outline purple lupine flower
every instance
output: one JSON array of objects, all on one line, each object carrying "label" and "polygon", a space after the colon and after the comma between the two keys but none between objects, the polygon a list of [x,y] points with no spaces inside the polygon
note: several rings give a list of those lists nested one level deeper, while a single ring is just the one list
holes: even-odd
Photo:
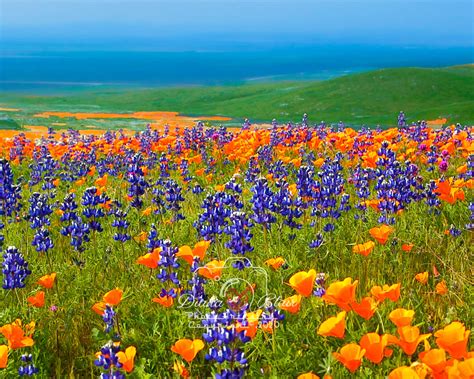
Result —
[{"label": "purple lupine flower", "polygon": [[185,219],[184,215],[181,212],[181,203],[185,200],[182,194],[182,189],[175,180],[170,179],[170,180],[165,181],[163,186],[164,190],[163,191],[165,203],[165,208],[170,211],[171,211],[172,215],[172,221],[177,221]]},{"label": "purple lupine flower", "polygon": [[112,306],[106,305],[104,312],[102,316],[103,320],[106,325],[105,332],[108,333],[112,330],[115,324],[115,318],[116,314]]},{"label": "purple lupine flower", "polygon": [[3,255],[2,269],[3,279],[3,289],[10,289],[21,288],[25,287],[25,281],[27,277],[32,273],[28,268],[28,264],[21,253],[19,253],[17,248],[13,246],[9,246]]},{"label": "purple lupine flower", "polygon": [[313,293],[314,296],[318,297],[322,297],[326,292],[325,288],[325,284],[326,274],[324,273],[318,273],[315,280],[315,287]]},{"label": "purple lupine flower", "polygon": [[20,186],[14,184],[14,179],[10,164],[7,160],[2,158],[0,161],[0,216],[10,216],[21,208],[21,204],[17,201],[21,199],[21,190]]},{"label": "purple lupine flower", "polygon": [[262,325],[266,325],[270,324],[272,328],[277,327],[278,323],[279,322],[283,320],[284,320],[285,316],[282,312],[277,309],[271,302],[268,302],[265,306],[264,310],[261,315],[261,321]]},{"label": "purple lupine flower", "polygon": [[[248,363],[244,353],[240,346],[250,341],[250,338],[246,335],[245,331],[238,332],[235,323],[238,322],[243,326],[247,326],[246,313],[246,308],[235,310],[229,309],[219,312],[219,304],[216,308],[210,303],[211,310],[202,321],[202,325],[207,329],[203,334],[203,339],[211,346],[206,354],[205,359],[210,362],[215,362],[220,365],[228,363],[235,370],[231,372],[245,373]],[[231,371],[224,369],[218,375],[223,378],[227,378]]]},{"label": "purple lupine flower", "polygon": [[323,235],[320,233],[319,232],[316,236],[316,239],[311,241],[309,247],[312,248],[316,248],[320,247],[323,243],[324,242]]},{"label": "purple lupine flower", "polygon": [[170,240],[158,240],[155,226],[153,224],[148,239],[148,248],[152,251],[156,248],[161,248],[160,259],[158,263],[159,271],[156,277],[159,279],[163,286],[160,292],[160,296],[170,296],[174,298],[177,296],[177,290],[181,285],[181,284],[176,271],[180,266],[176,256],[179,250],[178,248],[172,244]]},{"label": "purple lupine flower", "polygon": [[[250,242],[253,236],[250,229],[253,225],[252,224],[244,212],[233,212],[230,216],[230,224],[226,226],[224,232],[232,237],[225,243],[225,247],[229,249],[235,255],[243,256],[247,253],[253,251],[254,248],[251,246]],[[250,265],[250,259],[239,259],[233,263],[233,267],[241,270]]]},{"label": "purple lupine flower", "polygon": [[120,209],[121,204],[116,201],[114,205],[116,209],[115,209],[110,212],[114,215],[114,219],[112,223],[112,227],[116,228],[117,230],[113,237],[114,240],[123,243],[131,239],[131,235],[126,232],[130,224],[126,219],[128,213]]},{"label": "purple lupine flower", "polygon": [[466,229],[469,230],[473,230],[474,228],[474,202],[470,202],[468,208],[470,212],[470,223],[468,224],[466,224]]},{"label": "purple lupine flower", "polygon": [[76,251],[80,252],[85,251],[84,242],[89,242],[90,240],[89,234],[91,229],[88,223],[84,223],[79,216],[78,219],[72,222],[68,229],[69,235],[71,236],[71,240],[70,244],[73,246]]},{"label": "purple lupine flower", "polygon": [[216,237],[222,234],[229,223],[228,219],[234,209],[243,207],[243,204],[233,196],[224,192],[218,192],[212,195],[209,195],[205,198],[201,207],[204,211],[198,216],[198,220],[194,222],[194,226],[197,230],[200,236],[209,241],[215,241]]},{"label": "purple lupine flower", "polygon": [[207,296],[205,292],[204,285],[206,281],[203,277],[199,275],[199,257],[195,257],[190,269],[192,276],[188,283],[190,285],[190,289],[185,290],[181,293],[189,297],[189,301],[192,303],[197,303],[199,304],[206,300]]},{"label": "purple lupine flower", "polygon": [[296,221],[304,214],[303,207],[303,202],[299,196],[293,196],[289,190],[287,183],[282,183],[280,186],[280,190],[274,194],[273,200],[274,208],[275,213],[279,214],[284,217],[283,223],[288,226],[292,229],[301,229],[302,224]]},{"label": "purple lupine flower", "polygon": [[265,230],[270,229],[271,224],[275,222],[276,219],[273,213],[274,205],[274,195],[271,189],[268,185],[266,178],[260,177],[255,181],[255,185],[250,189],[253,195],[250,201],[252,204],[252,209],[253,213],[252,218],[257,224],[261,224]]},{"label": "purple lupine flower", "polygon": [[95,361],[94,360],[94,365],[102,368],[105,372],[101,374],[101,379],[125,379],[125,375],[119,370],[122,366],[122,365],[119,361],[117,354],[120,350],[120,344],[110,341],[100,349],[100,353]]},{"label": "purple lupine flower", "polygon": [[98,206],[101,204],[105,204],[110,199],[104,194],[98,194],[98,191],[96,187],[90,187],[85,190],[83,195],[81,204],[85,207],[83,211],[83,215],[89,220],[88,222],[89,226],[92,231],[103,232],[103,227],[99,220],[105,216],[104,211]]},{"label": "purple lupine flower", "polygon": [[33,362],[33,358],[31,354],[22,354],[20,360],[21,358],[21,365],[18,370],[19,377],[20,376],[32,376],[39,372],[39,369],[35,366]]},{"label": "purple lupine flower", "polygon": [[405,115],[403,111],[400,111],[399,115],[398,116],[398,122],[397,122],[399,129],[406,128],[407,125]]},{"label": "purple lupine flower", "polygon": [[142,201],[141,196],[145,194],[145,190],[149,187],[149,183],[145,180],[144,175],[142,168],[143,164],[143,160],[142,155],[138,153],[133,156],[130,164],[128,165],[126,178],[130,185],[128,192],[128,196],[132,199],[130,203],[131,206],[138,209],[142,208],[143,204],[143,199]]},{"label": "purple lupine flower", "polygon": [[37,252],[46,252],[54,247],[54,244],[47,228],[50,224],[49,215],[53,212],[51,207],[48,203],[48,198],[46,195],[35,192],[31,196],[29,200],[30,204],[29,213],[30,224],[31,228],[35,229],[35,233],[32,242],[32,246],[35,246]]}]

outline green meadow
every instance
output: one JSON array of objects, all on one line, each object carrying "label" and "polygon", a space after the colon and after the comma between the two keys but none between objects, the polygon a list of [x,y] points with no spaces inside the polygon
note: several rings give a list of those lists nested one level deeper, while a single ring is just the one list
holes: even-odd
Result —
[{"label": "green meadow", "polygon": [[[253,122],[269,122],[274,118],[281,122],[299,122],[303,113],[308,113],[310,122],[315,123],[323,120],[328,123],[343,122],[351,126],[392,126],[396,120],[396,115],[401,109],[406,113],[409,121],[447,118],[449,123],[474,124],[474,65],[466,65],[443,68],[403,68],[385,69],[349,75],[323,81],[289,81],[222,86],[149,88],[126,88],[76,89],[57,95],[7,93],[0,93],[0,107],[20,108],[19,112],[0,112],[0,126],[5,129],[21,129],[23,125],[47,125],[60,120],[53,118],[46,120],[31,117],[41,111],[99,112],[170,111],[175,111],[185,115],[208,116],[218,115],[227,116],[234,119],[226,125],[239,125],[246,116]],[[107,120],[107,128],[117,128],[142,129],[147,121]],[[104,122],[79,121],[72,119],[64,121],[72,128],[80,128],[87,124],[103,128]]]}]

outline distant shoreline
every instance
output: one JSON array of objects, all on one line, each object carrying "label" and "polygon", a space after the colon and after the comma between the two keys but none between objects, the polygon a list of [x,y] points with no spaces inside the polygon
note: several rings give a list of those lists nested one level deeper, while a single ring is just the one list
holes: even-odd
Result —
[{"label": "distant shoreline", "polygon": [[372,69],[353,70],[333,71],[325,70],[319,73],[301,73],[293,75],[289,74],[284,74],[245,78],[239,81],[231,81],[222,83],[208,84],[188,84],[184,83],[174,84],[146,83],[108,82],[84,82],[62,81],[58,82],[52,81],[0,81],[0,92],[29,95],[53,95],[73,93],[78,91],[111,90],[121,90],[125,91],[161,89],[172,88],[197,88],[223,86],[247,85],[258,84],[296,82],[312,82],[328,80],[343,76],[370,71]]},{"label": "distant shoreline", "polygon": [[289,47],[274,49],[269,48],[253,51],[109,51],[83,50],[20,50],[4,49],[0,54],[0,92],[9,92],[39,94],[54,94],[86,89],[142,89],[177,88],[201,86],[229,86],[253,83],[271,83],[285,81],[315,81],[328,80],[350,74],[388,68],[416,67],[437,68],[456,65],[472,61],[474,47],[462,47],[452,48],[416,46],[409,48],[401,46],[381,46],[335,45],[331,46],[309,45],[304,47]]}]

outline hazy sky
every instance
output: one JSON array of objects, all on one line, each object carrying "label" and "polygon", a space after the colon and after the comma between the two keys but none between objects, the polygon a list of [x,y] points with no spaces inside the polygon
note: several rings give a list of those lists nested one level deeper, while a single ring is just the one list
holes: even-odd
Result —
[{"label": "hazy sky", "polygon": [[269,45],[331,43],[464,46],[473,44],[473,6],[471,0],[329,0],[167,0],[0,0],[0,39],[4,44],[19,43],[36,43],[40,44],[57,43],[97,46],[108,44],[146,46],[162,48],[216,48],[251,43],[263,43]]}]

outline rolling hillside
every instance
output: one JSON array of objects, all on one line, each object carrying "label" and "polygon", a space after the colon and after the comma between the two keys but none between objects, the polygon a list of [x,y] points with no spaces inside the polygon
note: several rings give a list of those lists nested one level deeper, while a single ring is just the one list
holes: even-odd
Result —
[{"label": "rolling hillside", "polygon": [[[474,125],[474,65],[465,65],[445,68],[407,68],[385,69],[350,75],[319,82],[276,82],[261,84],[246,84],[234,86],[187,87],[181,88],[79,90],[59,96],[30,96],[7,93],[0,93],[0,106],[13,106],[25,112],[48,111],[130,112],[135,111],[175,111],[190,115],[220,115],[232,117],[239,121],[245,117],[255,121],[268,121],[275,117],[280,121],[299,121],[304,112],[308,112],[311,122],[337,122],[341,120],[351,125],[388,125],[393,124],[399,111],[404,110],[410,120],[427,119],[446,117],[451,121]],[[8,115],[14,119],[16,115]]]}]

